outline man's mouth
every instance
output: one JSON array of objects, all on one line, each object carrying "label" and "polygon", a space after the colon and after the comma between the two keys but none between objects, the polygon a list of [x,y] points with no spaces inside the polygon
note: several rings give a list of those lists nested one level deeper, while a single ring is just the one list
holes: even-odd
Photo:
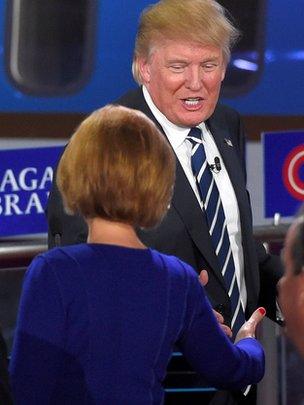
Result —
[{"label": "man's mouth", "polygon": [[188,107],[196,107],[200,105],[203,99],[200,97],[191,97],[183,99],[182,98],[183,103]]}]

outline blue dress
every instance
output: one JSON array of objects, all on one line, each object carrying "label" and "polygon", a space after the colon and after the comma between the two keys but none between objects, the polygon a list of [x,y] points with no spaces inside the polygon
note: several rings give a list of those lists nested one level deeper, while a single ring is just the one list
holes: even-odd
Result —
[{"label": "blue dress", "polygon": [[175,257],[163,255],[153,249],[135,249],[103,244],[83,244],[54,249],[36,257],[31,264],[25,276],[10,366],[11,383],[15,404],[81,404],[134,405],[161,404],[164,396],[162,384],[174,345],[178,345],[190,363],[211,385],[219,388],[238,389],[258,382],[264,375],[264,354],[261,346],[254,338],[243,339],[234,346],[219,328],[203,288],[199,283],[197,273],[189,266]]}]

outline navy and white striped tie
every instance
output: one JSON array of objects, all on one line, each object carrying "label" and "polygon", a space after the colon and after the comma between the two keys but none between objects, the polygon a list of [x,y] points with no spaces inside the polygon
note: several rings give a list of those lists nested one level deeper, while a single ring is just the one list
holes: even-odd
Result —
[{"label": "navy and white striped tie", "polygon": [[231,325],[234,337],[239,329],[245,321],[244,311],[241,303],[239,290],[236,278],[234,259],[232,253],[227,229],[226,220],[218,189],[206,158],[205,150],[202,140],[202,130],[196,127],[191,129],[187,137],[192,142],[192,148],[191,163],[204,211],[205,211],[209,228],[209,232],[215,252],[218,258],[222,274],[225,281],[226,287],[230,298],[232,318]]}]

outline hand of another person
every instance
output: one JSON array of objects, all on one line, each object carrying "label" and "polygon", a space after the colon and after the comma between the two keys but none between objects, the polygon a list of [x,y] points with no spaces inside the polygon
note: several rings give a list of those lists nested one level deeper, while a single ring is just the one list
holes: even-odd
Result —
[{"label": "hand of another person", "polygon": [[[222,315],[218,312],[213,309],[213,312],[219,324],[219,325],[227,337],[228,336],[230,339],[232,336],[232,330],[228,326],[224,324],[224,319]],[[206,270],[202,270],[199,275],[199,280],[201,284],[201,285],[205,286],[208,282],[208,273]]]},{"label": "hand of another person", "polygon": [[235,343],[242,339],[250,337],[255,339],[255,334],[257,325],[259,324],[264,317],[266,313],[266,310],[262,307],[261,307],[256,310],[253,313],[247,322],[245,322],[237,334],[235,339]]}]

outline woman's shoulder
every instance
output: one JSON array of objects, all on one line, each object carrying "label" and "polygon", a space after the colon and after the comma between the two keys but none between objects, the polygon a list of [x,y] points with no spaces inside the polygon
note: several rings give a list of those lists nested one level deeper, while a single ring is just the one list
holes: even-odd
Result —
[{"label": "woman's shoulder", "polygon": [[198,273],[188,264],[177,257],[176,256],[164,254],[154,250],[151,250],[154,261],[155,262],[166,280],[167,285],[170,285],[171,291],[174,292],[173,299],[175,301],[185,302],[185,298],[190,306],[193,307],[198,300],[202,300],[205,296],[204,287],[200,284]]},{"label": "woman's shoulder", "polygon": [[50,270],[56,273],[59,269],[61,273],[67,272],[70,268],[75,270],[75,263],[79,257],[85,254],[86,250],[85,244],[81,244],[77,245],[72,245],[64,247],[56,247],[51,249],[36,256],[32,261],[28,269],[27,273],[43,274],[45,271],[49,272]]},{"label": "woman's shoulder", "polygon": [[162,253],[156,250],[151,249],[151,253],[153,258],[163,265],[172,276],[181,277],[186,277],[198,279],[198,275],[196,271],[188,264],[182,260],[175,256]]},{"label": "woman's shoulder", "polygon": [[81,257],[86,251],[87,249],[86,244],[79,244],[75,245],[71,245],[62,247],[56,247],[38,255],[35,259],[47,262],[57,262],[57,263],[69,261],[78,258],[76,257]]}]

